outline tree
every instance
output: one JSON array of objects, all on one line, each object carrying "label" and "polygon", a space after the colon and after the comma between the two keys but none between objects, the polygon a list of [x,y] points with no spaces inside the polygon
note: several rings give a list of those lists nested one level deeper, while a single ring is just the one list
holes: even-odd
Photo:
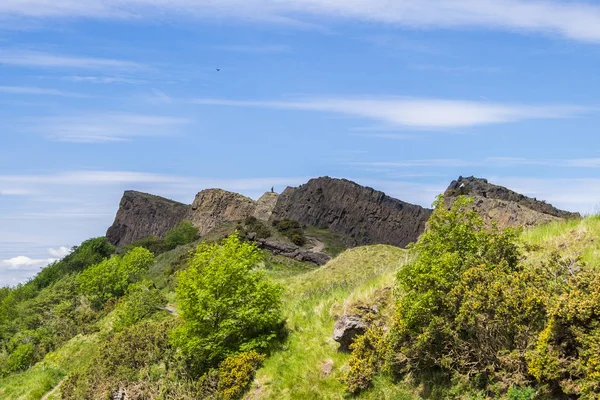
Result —
[{"label": "tree", "polygon": [[176,330],[173,336],[174,344],[183,350],[189,360],[192,373],[198,376],[208,368],[217,366],[219,362],[236,353],[254,350],[265,350],[276,336],[282,324],[281,305],[282,288],[268,280],[264,272],[257,267],[263,261],[260,253],[254,245],[243,242],[234,234],[223,240],[221,244],[201,244],[197,249],[190,263],[190,267],[179,274],[176,291],[180,313],[183,319],[183,325]]},{"label": "tree", "polygon": [[192,224],[191,222],[187,221],[182,221],[178,225],[166,232],[164,242],[165,246],[169,249],[173,249],[178,246],[190,243],[198,239],[198,235],[199,229]]},{"label": "tree", "polygon": [[154,260],[153,254],[148,250],[141,247],[133,249],[122,257],[114,256],[86,269],[79,275],[77,279],[80,286],[80,290],[98,304],[103,304],[110,298],[123,296],[129,284],[134,282],[139,279],[141,273],[147,270]]}]

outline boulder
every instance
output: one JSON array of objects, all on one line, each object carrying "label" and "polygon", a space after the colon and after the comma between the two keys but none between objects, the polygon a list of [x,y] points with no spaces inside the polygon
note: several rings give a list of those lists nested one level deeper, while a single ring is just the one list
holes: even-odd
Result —
[{"label": "boulder", "polygon": [[350,346],[354,341],[356,337],[365,333],[368,328],[368,324],[363,319],[358,316],[352,315],[343,315],[336,323],[334,328],[333,339],[340,344],[340,351],[346,352],[350,352]]}]

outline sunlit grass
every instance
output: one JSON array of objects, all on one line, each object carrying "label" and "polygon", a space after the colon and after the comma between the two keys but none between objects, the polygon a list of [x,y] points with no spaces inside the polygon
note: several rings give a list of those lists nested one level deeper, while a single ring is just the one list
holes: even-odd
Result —
[{"label": "sunlit grass", "polygon": [[[39,400],[45,394],[51,390],[70,372],[89,362],[99,342],[99,334],[83,336],[80,335],[73,338],[55,352],[48,353],[44,359],[25,372],[15,374],[0,380],[0,399]],[[59,398],[57,393],[53,398]]]}]

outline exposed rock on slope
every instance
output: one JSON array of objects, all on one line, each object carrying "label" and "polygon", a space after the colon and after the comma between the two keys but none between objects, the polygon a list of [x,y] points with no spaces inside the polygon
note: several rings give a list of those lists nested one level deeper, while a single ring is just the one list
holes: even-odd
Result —
[{"label": "exposed rock on slope", "polygon": [[106,237],[113,245],[118,246],[131,243],[137,240],[150,236],[162,237],[167,231],[175,226],[184,219],[189,210],[189,206],[184,204],[156,196],[135,191],[126,191],[121,200],[113,225],[108,229]]},{"label": "exposed rock on slope", "polygon": [[501,186],[490,184],[487,180],[473,177],[460,178],[451,183],[445,193],[446,200],[451,201],[462,194],[471,197],[475,200],[475,205],[486,221],[496,221],[500,227],[514,226],[532,226],[560,220],[581,217],[579,213],[574,213],[558,209],[550,204],[520,194]]},{"label": "exposed rock on slope", "polygon": [[348,180],[324,177],[313,179],[297,188],[287,188],[279,197],[271,218],[276,219],[290,218],[298,221],[303,225],[326,228],[346,236],[347,246],[353,246],[380,243],[403,247],[416,240],[423,231],[432,210],[430,210],[395,199],[371,188],[361,186]]},{"label": "exposed rock on slope", "polygon": [[236,193],[231,192],[220,189],[208,189],[198,193],[192,205],[188,218],[195,226],[199,228],[199,235],[204,235],[222,223],[242,220],[247,217],[253,215],[256,208],[256,202],[249,198]]},{"label": "exposed rock on slope", "polygon": [[277,202],[279,195],[273,192],[266,192],[256,203],[256,208],[254,212],[253,216],[260,220],[268,221],[271,216]]}]

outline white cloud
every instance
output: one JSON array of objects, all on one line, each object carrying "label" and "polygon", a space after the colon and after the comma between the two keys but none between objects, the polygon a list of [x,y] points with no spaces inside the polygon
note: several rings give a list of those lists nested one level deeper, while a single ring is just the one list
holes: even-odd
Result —
[{"label": "white cloud", "polygon": [[374,120],[398,127],[434,129],[469,127],[483,125],[506,123],[528,120],[566,118],[575,117],[590,111],[588,108],[571,105],[523,105],[439,99],[426,99],[395,97],[385,98],[334,98],[312,99],[293,101],[244,101],[213,99],[197,99],[190,101],[195,104],[219,106],[242,107],[329,112],[337,113]]},{"label": "white cloud", "polygon": [[177,134],[178,128],[191,122],[189,119],[159,116],[119,113],[100,113],[96,114],[64,117],[34,118],[26,122],[26,130],[36,133],[57,141],[84,143],[90,143],[124,141],[129,140],[134,137],[147,136],[163,136]]},{"label": "white cloud", "polygon": [[[121,60],[101,58],[61,55],[35,51],[15,50],[0,50],[0,64],[12,66],[39,68],[64,68],[87,69],[98,69],[105,70],[109,69],[118,70],[137,70],[146,68],[143,65],[135,62]],[[3,5],[0,1],[0,11]]]},{"label": "white cloud", "polygon": [[31,95],[47,95],[54,96],[71,97],[82,98],[89,97],[88,95],[78,94],[79,93],[68,92],[52,89],[43,88],[35,87],[13,86],[0,86],[0,93],[14,94]]},{"label": "white cloud", "polygon": [[99,170],[93,171],[72,171],[53,174],[33,175],[0,175],[0,184],[6,184],[18,182],[22,184],[43,185],[70,185],[68,186],[117,184],[138,183],[171,183],[186,182],[185,178],[171,175],[138,172],[126,171],[105,171]]},{"label": "white cloud", "polygon": [[391,25],[431,29],[436,28],[477,28],[557,34],[571,39],[585,41],[600,42],[600,6],[590,3],[554,0],[347,0],[221,0],[217,2],[210,0],[106,0],[101,2],[94,0],[63,0],[59,1],[33,0],[3,0],[0,4],[0,15],[39,18],[64,17],[75,18],[126,18],[133,19],[162,17],[169,14],[174,16],[235,18],[297,24],[297,19],[312,16],[375,22]]},{"label": "white cloud", "polygon": [[70,254],[71,250],[66,247],[62,246],[54,250],[53,248],[48,249],[49,254],[53,257],[56,258],[61,259],[67,255]]},{"label": "white cloud", "polygon": [[142,80],[122,77],[102,76],[83,76],[76,75],[70,76],[63,77],[63,80],[79,83],[106,84],[141,84],[146,82]]},{"label": "white cloud", "polygon": [[55,258],[41,259],[32,259],[28,257],[24,256],[19,256],[6,260],[0,260],[0,267],[6,267],[9,269],[38,269],[51,263],[57,260]]}]

